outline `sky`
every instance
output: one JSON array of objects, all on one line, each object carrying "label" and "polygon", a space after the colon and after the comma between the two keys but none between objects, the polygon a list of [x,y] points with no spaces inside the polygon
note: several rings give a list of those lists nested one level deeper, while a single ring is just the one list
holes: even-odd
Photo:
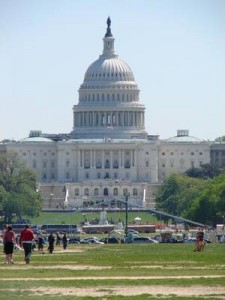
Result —
[{"label": "sky", "polygon": [[140,91],[140,102],[146,106],[145,125],[148,134],[158,134],[162,140],[176,135],[178,129],[188,129],[190,135],[206,140],[212,140],[225,134],[225,0],[0,0],[0,102],[1,106],[0,125],[0,140],[7,139],[19,140],[28,136],[31,130],[40,130],[44,133],[69,133],[73,126],[73,117],[72,106],[78,103],[78,90],[83,81],[85,72],[91,63],[97,60],[103,49],[103,38],[106,31],[106,20],[110,15],[112,32],[115,39],[115,53],[131,67]]}]

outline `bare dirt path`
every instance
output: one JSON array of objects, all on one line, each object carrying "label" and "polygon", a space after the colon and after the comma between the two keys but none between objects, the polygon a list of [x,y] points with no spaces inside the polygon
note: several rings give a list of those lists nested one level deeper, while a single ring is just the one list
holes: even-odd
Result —
[{"label": "bare dirt path", "polygon": [[[213,296],[215,300],[215,296],[219,297],[219,299],[225,299],[225,287],[212,287],[200,286],[202,285],[188,287],[180,286],[162,286],[158,285],[156,286],[142,286],[136,287],[132,286],[126,287],[122,286],[112,287],[108,287],[102,286],[95,288],[87,288],[89,287],[81,288],[76,288],[70,287],[64,288],[56,287],[42,287],[38,288],[24,289],[27,293],[35,294],[42,295],[59,295],[66,296],[68,295],[84,297],[86,296],[99,297],[110,295],[132,296],[136,295],[147,294],[155,296],[157,295],[164,296],[174,295],[179,296]],[[7,289],[8,291],[14,289]]]},{"label": "bare dirt path", "polygon": [[[49,278],[41,277],[37,278],[33,277],[33,278],[29,277],[11,278],[3,278],[0,280],[5,281],[50,281],[71,280],[94,280],[92,279],[101,280],[129,280],[156,279],[183,279],[212,278],[225,278],[225,275],[203,275],[199,276],[198,275],[194,276],[128,276],[98,276],[92,277],[94,276],[89,276],[61,277],[54,278],[48,277]],[[225,293],[225,289],[224,287],[224,291]]]}]

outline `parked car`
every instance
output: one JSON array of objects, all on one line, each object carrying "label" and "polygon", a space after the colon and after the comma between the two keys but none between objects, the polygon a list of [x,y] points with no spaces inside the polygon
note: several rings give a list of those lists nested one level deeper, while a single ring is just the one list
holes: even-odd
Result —
[{"label": "parked car", "polygon": [[105,238],[100,239],[100,242],[102,242],[106,244],[107,243],[113,244],[117,244],[120,243],[120,239],[116,237],[108,237],[110,238],[105,237]]},{"label": "parked car", "polygon": [[87,238],[80,240],[80,243],[85,244],[104,244],[104,242],[102,242],[96,238]]},{"label": "parked car", "polygon": [[80,237],[73,237],[75,238],[70,238],[69,241],[69,243],[73,244],[74,243],[78,243],[76,244],[80,243]]},{"label": "parked car", "polygon": [[160,243],[182,243],[185,242],[181,239],[177,239],[176,237],[172,237],[167,239],[166,239],[162,242]]},{"label": "parked car", "polygon": [[140,233],[138,231],[131,229],[130,230],[129,228],[128,233],[130,233],[134,235],[138,235]]},{"label": "parked car", "polygon": [[132,241],[132,243],[157,243],[159,242],[151,238],[147,237],[137,236],[139,237],[134,237]]}]

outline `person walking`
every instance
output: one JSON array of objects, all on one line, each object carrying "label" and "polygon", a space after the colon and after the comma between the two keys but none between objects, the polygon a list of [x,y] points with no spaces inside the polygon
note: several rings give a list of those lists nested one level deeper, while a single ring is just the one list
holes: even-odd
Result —
[{"label": "person walking", "polygon": [[25,227],[22,231],[20,235],[20,241],[19,239],[20,246],[22,246],[24,250],[25,258],[26,265],[27,264],[31,263],[30,262],[31,255],[32,251],[32,247],[34,240],[34,234],[32,230],[29,226],[30,225],[25,225]]},{"label": "person walking", "polygon": [[199,233],[199,250],[197,251],[202,252],[203,252],[205,244],[204,241],[204,233],[205,232],[201,231]]},{"label": "person walking", "polygon": [[56,246],[60,246],[61,242],[61,238],[58,232],[56,234]]},{"label": "person walking", "polygon": [[200,236],[198,231],[196,234],[196,236],[195,247],[194,252],[199,252],[199,240]]},{"label": "person walking", "polygon": [[39,253],[42,253],[43,255],[44,251],[44,239],[41,233],[38,237],[38,249]]},{"label": "person walking", "polygon": [[48,236],[48,241],[49,245],[48,249],[50,254],[52,254],[54,249],[54,245],[55,239],[52,233]]},{"label": "person walking", "polygon": [[16,239],[16,235],[14,231],[12,230],[12,226],[10,225],[8,225],[5,231],[3,236],[4,252],[6,256],[5,259],[5,263],[9,264],[13,264],[14,263],[13,260],[14,244]]},{"label": "person walking", "polygon": [[68,242],[66,234],[64,234],[62,239],[63,249],[66,250],[68,243]]}]

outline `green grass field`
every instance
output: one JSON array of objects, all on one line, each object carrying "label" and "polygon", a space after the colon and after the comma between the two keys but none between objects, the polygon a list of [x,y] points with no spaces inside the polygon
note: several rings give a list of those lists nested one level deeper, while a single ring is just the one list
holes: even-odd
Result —
[{"label": "green grass field", "polygon": [[1,255],[2,263],[0,267],[0,300],[21,299],[25,300],[30,299],[67,299],[95,299],[166,299],[225,299],[225,244],[207,244],[204,253],[193,252],[193,245],[189,244],[136,244],[94,245],[71,244],[64,252],[61,247],[56,247],[54,254],[48,254],[45,249],[45,254],[40,254],[35,250],[29,265],[24,264],[23,251],[16,252],[14,256],[15,265],[5,265],[3,253]]},{"label": "green grass field", "polygon": [[[38,225],[45,224],[79,224],[87,218],[90,221],[97,218],[99,219],[100,216],[100,212],[79,212],[76,211],[72,212],[41,212],[40,216],[33,218],[30,219],[30,223]],[[128,216],[128,222],[132,222],[136,216],[140,217],[143,223],[155,223],[159,221],[155,219],[157,218],[151,214],[147,212],[139,211],[140,212],[135,212],[129,211]],[[118,220],[123,220],[125,223],[125,211],[119,211],[121,212],[116,211],[118,212],[108,212],[107,215],[108,220],[111,220],[115,222],[118,222]]]}]

